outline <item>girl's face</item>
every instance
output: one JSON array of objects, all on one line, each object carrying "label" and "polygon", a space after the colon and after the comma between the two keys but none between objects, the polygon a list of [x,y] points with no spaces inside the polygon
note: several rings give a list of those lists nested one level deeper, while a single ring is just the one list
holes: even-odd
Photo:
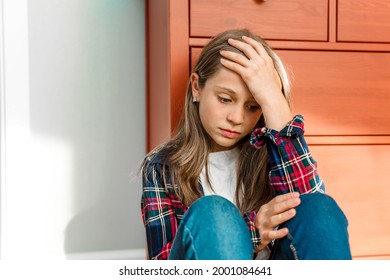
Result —
[{"label": "girl's face", "polygon": [[206,81],[205,85],[201,90],[198,86],[198,75],[193,73],[191,77],[192,89],[192,93],[199,103],[199,113],[202,125],[213,141],[212,146],[212,151],[219,151],[231,149],[244,137],[252,131],[259,120],[262,112],[260,107],[248,89],[245,83],[238,74],[223,67],[221,67],[217,72]]}]

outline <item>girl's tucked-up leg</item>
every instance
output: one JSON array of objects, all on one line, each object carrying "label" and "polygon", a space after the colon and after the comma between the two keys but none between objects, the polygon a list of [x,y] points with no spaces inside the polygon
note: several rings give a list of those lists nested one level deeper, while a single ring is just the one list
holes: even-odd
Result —
[{"label": "girl's tucked-up leg", "polygon": [[203,260],[207,259],[218,260],[226,260],[253,259],[253,254],[252,243],[250,238],[250,234],[247,226],[240,214],[236,206],[226,199],[220,196],[214,195],[199,198],[189,209],[185,214],[178,229],[169,257],[169,259],[174,259]]},{"label": "girl's tucked-up leg", "polygon": [[282,226],[286,227],[290,230],[288,236],[276,241],[271,253],[270,259],[334,260],[348,260],[352,259],[348,238],[348,222],[344,214],[337,204],[330,196],[320,193],[301,195],[301,203],[296,209],[296,216]]}]

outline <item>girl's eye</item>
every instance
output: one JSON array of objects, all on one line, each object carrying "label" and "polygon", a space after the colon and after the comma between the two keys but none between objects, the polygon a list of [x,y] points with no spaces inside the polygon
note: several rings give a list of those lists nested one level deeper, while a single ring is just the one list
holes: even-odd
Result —
[{"label": "girl's eye", "polygon": [[261,108],[257,105],[247,105],[247,109],[250,111],[253,111],[254,112],[260,109]]},{"label": "girl's eye", "polygon": [[232,101],[228,98],[226,98],[219,96],[218,96],[218,100],[222,103],[229,103]]}]

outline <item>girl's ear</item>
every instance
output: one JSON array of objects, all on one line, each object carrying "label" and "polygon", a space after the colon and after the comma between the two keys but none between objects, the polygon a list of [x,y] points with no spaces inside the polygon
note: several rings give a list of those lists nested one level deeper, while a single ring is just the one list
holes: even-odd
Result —
[{"label": "girl's ear", "polygon": [[199,101],[200,99],[199,79],[199,77],[197,73],[192,73],[190,78],[191,84],[192,93],[193,99]]}]

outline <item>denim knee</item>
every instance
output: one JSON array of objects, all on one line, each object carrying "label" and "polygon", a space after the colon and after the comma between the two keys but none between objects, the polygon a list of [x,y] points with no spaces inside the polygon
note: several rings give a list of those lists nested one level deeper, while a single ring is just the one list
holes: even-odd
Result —
[{"label": "denim knee", "polygon": [[301,204],[295,209],[297,210],[296,219],[303,215],[305,219],[300,219],[300,223],[310,222],[308,223],[326,224],[329,226],[336,225],[340,226],[341,225],[348,226],[348,222],[343,212],[334,199],[328,195],[321,193],[313,193],[309,194],[305,194],[300,196],[301,200]]},{"label": "denim knee", "polygon": [[[209,196],[204,196],[195,201],[191,206],[188,211],[193,211],[197,212],[201,214],[204,214],[212,212],[215,216],[219,216],[220,214],[224,214],[227,212],[236,212],[237,210],[236,206],[231,202],[227,199],[221,196],[215,195],[207,195]],[[202,216],[202,218],[208,218],[203,216]],[[213,216],[211,215],[206,215],[209,216]]]},{"label": "denim knee", "polygon": [[211,225],[215,228],[221,227],[222,231],[224,227],[232,225],[236,225],[236,219],[242,219],[236,206],[232,202],[221,196],[215,195],[209,195],[200,198],[191,205],[183,219],[184,224],[188,218],[200,222],[204,225],[211,226]]},{"label": "denim knee", "polygon": [[290,247],[296,258],[301,259],[351,259],[351,254],[349,244],[348,229],[348,222],[343,212],[334,199],[326,194],[317,193],[301,195],[301,203],[296,209],[296,216],[285,224],[289,230],[289,238],[291,242]]},{"label": "denim knee", "polygon": [[238,209],[232,202],[220,196],[214,195],[205,196],[195,201],[187,211],[184,216],[179,227],[172,250],[174,254],[169,258],[176,259],[184,258],[189,259],[251,259],[253,253],[249,230]]}]

